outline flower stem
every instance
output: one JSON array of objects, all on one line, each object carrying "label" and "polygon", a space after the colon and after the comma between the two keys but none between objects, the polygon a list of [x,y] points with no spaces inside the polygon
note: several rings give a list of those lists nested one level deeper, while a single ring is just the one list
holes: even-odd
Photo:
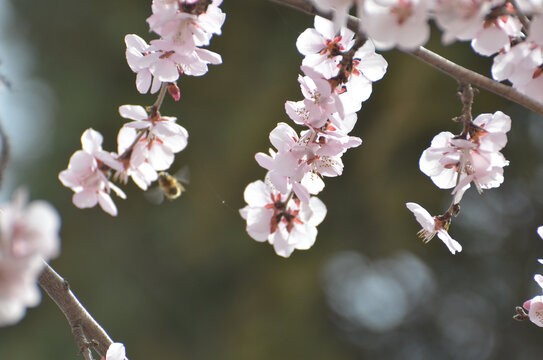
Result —
[{"label": "flower stem", "polygon": [[149,110],[151,117],[155,117],[159,115],[159,110],[162,105],[163,102],[167,91],[168,85],[169,84],[163,82],[160,89],[159,94],[156,101],[155,102],[149,109]]},{"label": "flower stem", "polygon": [[292,198],[294,194],[294,192],[295,191],[291,190],[287,197],[287,198],[284,203],[285,205],[285,209],[286,209],[289,202]]}]

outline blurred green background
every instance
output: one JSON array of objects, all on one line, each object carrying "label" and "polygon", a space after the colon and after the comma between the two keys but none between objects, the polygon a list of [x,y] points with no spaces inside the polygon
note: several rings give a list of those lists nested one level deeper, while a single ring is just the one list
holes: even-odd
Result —
[{"label": "blurred green background", "polygon": [[[326,190],[319,196],[327,205],[328,215],[319,228],[318,240],[310,251],[296,251],[287,261],[275,255],[271,246],[252,241],[237,210],[244,206],[242,192],[248,183],[264,177],[265,171],[257,165],[253,155],[270,147],[268,135],[278,122],[290,122],[284,111],[284,101],[302,99],[296,79],[302,58],[295,49],[296,37],[314,22],[311,17],[266,1],[227,1],[221,6],[227,15],[222,36],[213,38],[210,49],[222,54],[224,65],[212,66],[205,77],[180,79],[181,102],[166,101],[162,114],[177,117],[190,134],[188,148],[177,156],[173,169],[190,166],[191,182],[181,199],[156,206],[149,203],[133,183],[125,187],[128,200],[115,199],[120,215],[114,219],[97,208],[81,211],[71,204],[72,192],[59,183],[57,176],[80,145],[80,135],[90,126],[104,135],[104,149],[116,150],[116,135],[123,122],[117,108],[124,104],[150,105],[156,97],[138,93],[125,58],[124,35],[134,32],[149,41],[157,37],[149,32],[145,20],[150,14],[150,1],[69,1],[1,0],[0,72],[12,82],[12,89],[1,91],[1,121],[9,133],[13,156],[8,168],[4,196],[23,183],[31,190],[32,198],[50,200],[62,215],[62,255],[51,263],[69,282],[77,296],[116,341],[125,343],[129,359],[541,359],[543,328],[513,321],[514,307],[541,292],[531,277],[542,270],[536,259],[543,256],[543,242],[536,234],[537,225],[543,225],[543,119],[484,91],[475,98],[474,114],[502,110],[514,119],[505,155],[512,163],[505,170],[505,184],[480,196],[472,188],[462,201],[462,211],[451,227],[451,235],[463,245],[464,251],[454,257],[437,238],[425,246],[417,237],[418,225],[404,203],[417,201],[435,215],[444,211],[450,202],[449,190],[439,190],[418,168],[418,159],[435,134],[445,130],[460,133],[460,126],[449,120],[461,110],[454,81],[405,54],[394,51],[385,53],[390,68],[384,79],[374,84],[374,94],[363,106],[353,135],[362,137],[364,145],[345,154],[344,176],[326,179]],[[66,320],[47,296],[39,307],[30,309],[20,324],[0,329],[0,359],[80,359]],[[476,56],[465,43],[442,48],[436,29],[428,47],[469,68],[488,74],[491,60]]]}]

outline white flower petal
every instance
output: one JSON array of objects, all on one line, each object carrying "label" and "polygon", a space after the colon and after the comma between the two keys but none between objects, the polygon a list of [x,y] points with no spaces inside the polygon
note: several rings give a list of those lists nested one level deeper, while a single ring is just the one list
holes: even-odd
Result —
[{"label": "white flower petal", "polygon": [[136,105],[123,105],[119,107],[119,112],[121,116],[128,119],[137,120],[144,120],[148,119],[148,115],[146,111],[142,106]]},{"label": "white flower petal", "polygon": [[455,240],[450,236],[446,230],[442,229],[438,230],[437,234],[438,236],[445,244],[451,252],[453,254],[462,250],[462,246]]},{"label": "white flower petal", "polygon": [[430,213],[417,203],[409,202],[405,204],[409,210],[413,212],[417,220],[424,230],[435,233],[435,222],[434,218]]}]

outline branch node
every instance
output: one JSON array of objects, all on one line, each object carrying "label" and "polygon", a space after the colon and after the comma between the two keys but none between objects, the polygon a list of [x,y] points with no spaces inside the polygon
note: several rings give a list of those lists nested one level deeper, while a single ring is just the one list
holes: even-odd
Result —
[{"label": "branch node", "polygon": [[72,326],[72,332],[74,335],[76,343],[79,349],[79,353],[78,354],[83,356],[87,360],[93,360],[92,352],[91,349],[95,346],[94,342],[89,342],[85,334],[84,329],[79,321]]},{"label": "branch node", "polygon": [[335,88],[347,82],[350,75],[353,70],[354,65],[353,63],[356,52],[363,46],[367,39],[362,33],[357,33],[355,42],[350,50],[338,53],[343,57],[339,65],[339,71],[337,75],[329,80],[333,88]]},{"label": "branch node", "polygon": [[474,97],[478,91],[475,89],[473,89],[470,83],[459,81],[459,85],[457,95],[462,104],[462,114],[453,120],[459,122],[464,122],[464,127],[462,133],[460,137],[465,139],[469,133],[472,125],[472,106]]}]

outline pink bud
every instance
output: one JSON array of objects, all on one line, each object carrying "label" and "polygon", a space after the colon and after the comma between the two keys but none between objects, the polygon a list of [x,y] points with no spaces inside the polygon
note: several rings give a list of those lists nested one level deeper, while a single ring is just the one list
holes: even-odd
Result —
[{"label": "pink bud", "polygon": [[178,87],[176,83],[170,83],[168,86],[168,91],[169,93],[175,101],[179,101],[180,97],[180,90]]}]

